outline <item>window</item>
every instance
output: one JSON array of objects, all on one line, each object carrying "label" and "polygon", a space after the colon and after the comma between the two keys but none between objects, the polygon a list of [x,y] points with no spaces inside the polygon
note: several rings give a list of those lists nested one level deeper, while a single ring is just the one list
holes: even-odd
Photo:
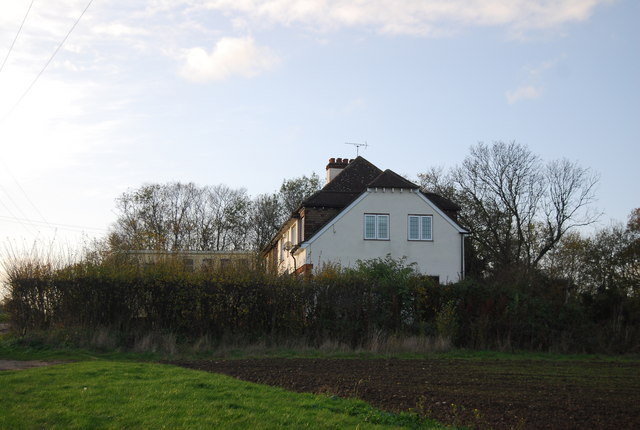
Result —
[{"label": "window", "polygon": [[389,240],[389,214],[364,214],[364,239],[369,240]]},{"label": "window", "polygon": [[192,258],[183,258],[183,263],[186,271],[190,272],[194,272],[195,268],[194,259]]},{"label": "window", "polygon": [[417,240],[428,241],[432,240],[432,215],[409,215],[408,220],[408,240]]},{"label": "window", "polygon": [[283,236],[280,240],[280,261],[283,261],[285,257],[285,255],[286,249],[285,251],[286,236]]},{"label": "window", "polygon": [[301,242],[304,241],[304,226],[305,218],[303,217],[301,217],[299,221],[299,241],[297,242]]}]

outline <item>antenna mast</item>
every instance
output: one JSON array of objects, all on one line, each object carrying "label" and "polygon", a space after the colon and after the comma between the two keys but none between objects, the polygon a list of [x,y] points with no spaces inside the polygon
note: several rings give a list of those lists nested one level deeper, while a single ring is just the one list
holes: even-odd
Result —
[{"label": "antenna mast", "polygon": [[352,145],[356,147],[356,156],[359,156],[359,149],[360,147],[364,147],[365,149],[369,146],[368,145],[366,141],[363,143],[359,143],[345,142],[345,144],[347,144]]}]

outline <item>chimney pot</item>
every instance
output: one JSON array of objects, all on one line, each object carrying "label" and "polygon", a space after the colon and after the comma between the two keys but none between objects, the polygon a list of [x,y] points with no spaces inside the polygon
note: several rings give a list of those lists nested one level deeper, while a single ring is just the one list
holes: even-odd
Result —
[{"label": "chimney pot", "polygon": [[348,158],[335,158],[331,157],[333,158],[329,158],[329,163],[326,168],[326,182],[327,184],[333,180],[345,167],[347,167],[350,161]]}]

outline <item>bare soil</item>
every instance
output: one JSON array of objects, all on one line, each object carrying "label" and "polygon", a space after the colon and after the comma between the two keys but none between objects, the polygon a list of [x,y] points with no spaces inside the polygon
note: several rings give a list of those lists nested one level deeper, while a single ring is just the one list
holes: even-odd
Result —
[{"label": "bare soil", "polygon": [[589,361],[455,360],[449,359],[409,360],[311,359],[258,359],[252,360],[184,361],[170,363],[194,369],[226,374],[247,381],[281,387],[289,390],[360,398],[381,409],[398,412],[410,410],[429,416],[447,424],[466,425],[476,428],[513,429],[640,429],[640,363]]},{"label": "bare soil", "polygon": [[6,360],[0,359],[0,371],[5,370],[19,370],[31,368],[35,367],[39,367],[57,364],[63,363],[63,361],[49,361],[31,360],[27,361],[17,360]]}]

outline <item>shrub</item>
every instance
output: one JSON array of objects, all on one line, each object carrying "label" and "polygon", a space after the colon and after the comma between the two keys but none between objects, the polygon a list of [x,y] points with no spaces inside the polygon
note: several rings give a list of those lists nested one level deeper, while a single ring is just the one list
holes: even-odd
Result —
[{"label": "shrub", "polygon": [[517,279],[507,282],[467,280],[455,284],[439,285],[431,278],[418,275],[411,264],[387,257],[359,262],[354,270],[331,267],[309,279],[287,276],[275,276],[260,269],[188,272],[180,262],[169,260],[144,268],[123,258],[84,261],[63,266],[30,260],[16,262],[9,270],[9,296],[5,305],[12,327],[21,334],[42,330],[57,333],[53,338],[101,348],[127,347],[142,350],[173,351],[179,343],[204,343],[215,346],[263,343],[267,346],[289,344],[314,346],[336,345],[385,351],[392,347],[417,350],[443,349],[451,342],[459,347],[595,352],[631,352],[640,350],[640,299],[604,291],[567,301],[557,290],[555,281],[539,276]]}]

